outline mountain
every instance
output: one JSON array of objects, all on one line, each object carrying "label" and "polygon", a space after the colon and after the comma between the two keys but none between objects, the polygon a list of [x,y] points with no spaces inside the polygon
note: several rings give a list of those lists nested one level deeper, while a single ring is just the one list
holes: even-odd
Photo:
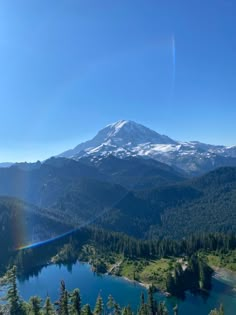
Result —
[{"label": "mountain", "polygon": [[[0,223],[1,227],[0,232],[0,243],[1,253],[6,252],[10,249],[15,249],[17,247],[51,238],[69,230],[72,227],[64,223],[60,222],[58,216],[47,210],[42,208],[40,209],[32,204],[28,204],[15,198],[9,197],[4,197],[0,196]],[[0,260],[4,257],[1,256]]]},{"label": "mountain", "polygon": [[58,158],[52,158],[42,163],[21,164],[16,164],[9,168],[4,168],[0,169],[0,196],[6,196],[15,197],[27,202],[35,205],[40,208],[46,208],[51,210],[64,222],[77,226],[86,222],[90,222],[92,217],[98,216],[108,208],[108,209],[126,194],[126,188],[106,181],[106,176],[102,174],[94,167],[70,159]]},{"label": "mountain", "polygon": [[186,179],[186,175],[179,170],[174,169],[166,164],[160,162],[149,158],[144,159],[138,156],[136,157],[130,156],[122,159],[111,155],[102,157],[94,157],[91,161],[87,156],[78,160],[96,168],[104,177],[108,182],[119,184],[128,189],[135,189],[133,190],[142,189],[153,188],[162,185],[167,185],[176,183],[182,181]]},{"label": "mountain", "polygon": [[161,135],[154,131],[142,125],[132,121],[121,120],[115,123],[111,124],[100,130],[96,136],[90,140],[80,144],[73,149],[66,151],[58,156],[61,157],[71,158],[77,160],[83,157],[89,157],[92,161],[95,157],[102,158],[111,155],[122,158],[131,157],[129,156],[137,157],[150,158],[167,164],[175,168],[179,169],[192,175],[199,175],[223,166],[236,166],[236,146],[230,147],[218,145],[220,146],[209,145],[195,141],[189,142],[183,142],[174,140],[165,135]]},{"label": "mountain", "polygon": [[86,158],[82,158],[77,161],[72,159],[60,158],[52,158],[44,162],[28,163],[17,163],[10,167],[0,169],[0,196],[4,196],[15,197],[41,208],[47,208],[61,223],[65,222],[71,225],[76,226],[92,221],[97,217],[101,216],[104,212],[108,211],[127,194],[130,189],[135,189],[152,188],[165,185],[173,184],[185,180],[184,176],[169,166],[151,159],[144,159],[137,157],[129,157],[125,159],[120,159],[113,156],[109,156],[92,162]]},{"label": "mountain", "polygon": [[[32,237],[61,230],[66,226],[71,228],[93,223],[114,231],[124,232],[130,235],[142,238],[168,237],[181,238],[192,233],[197,233],[209,231],[236,231],[236,167],[225,167],[217,169],[199,177],[187,178],[169,166],[155,160],[138,157],[128,157],[121,159],[110,155],[102,158],[94,157],[92,162],[88,157],[77,160],[62,158],[51,158],[43,163],[21,164],[16,164],[9,168],[0,168],[0,199],[0,221],[4,224],[7,213],[16,210],[19,216],[11,215],[11,222],[20,221],[23,216]],[[11,201],[14,196],[21,199],[25,202],[16,201],[19,206],[15,207],[13,202],[1,208],[1,198],[7,195]]]},{"label": "mountain", "polygon": [[189,180],[182,183],[149,190],[130,192],[108,213],[99,219],[99,224],[108,229],[126,233],[136,237],[147,238],[164,237],[179,238],[186,237],[194,233],[209,232],[236,232],[236,168],[224,167],[211,172],[198,178]]},{"label": "mountain", "polygon": [[73,150],[69,150],[59,155],[60,157],[75,158],[92,154],[93,155],[104,155],[111,154],[122,157],[125,156],[132,155],[132,148],[144,143],[148,142],[152,143],[169,144],[175,144],[176,142],[166,136],[160,135],[154,131],[148,128],[134,122],[122,120],[115,123],[109,125],[100,131],[98,133],[93,139],[78,145]]}]

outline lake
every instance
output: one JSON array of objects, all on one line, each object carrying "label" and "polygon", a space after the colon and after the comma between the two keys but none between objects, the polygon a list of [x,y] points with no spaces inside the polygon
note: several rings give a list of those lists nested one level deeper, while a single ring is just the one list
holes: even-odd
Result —
[{"label": "lake", "polygon": [[[80,289],[83,304],[89,303],[93,307],[99,292],[104,300],[104,305],[107,301],[108,296],[110,293],[121,306],[130,304],[133,310],[136,311],[139,303],[141,291],[146,293],[146,289],[140,285],[130,282],[118,277],[106,275],[99,276],[93,273],[89,264],[78,263],[70,267],[51,265],[43,268],[37,276],[31,276],[28,280],[18,279],[19,290],[22,297],[27,300],[33,295],[39,295],[44,299],[48,294],[53,302],[58,299],[60,283],[61,279],[65,281],[67,290],[73,290],[75,287]],[[208,298],[194,295],[187,293],[184,301],[173,298],[167,298],[158,292],[156,295],[157,300],[165,300],[170,312],[176,303],[179,305],[179,315],[204,315],[208,315],[209,311],[223,302],[225,310],[225,315],[232,315],[236,314],[236,293],[233,289],[233,285],[236,285],[236,277],[230,273],[225,272],[213,278],[213,288]]]}]

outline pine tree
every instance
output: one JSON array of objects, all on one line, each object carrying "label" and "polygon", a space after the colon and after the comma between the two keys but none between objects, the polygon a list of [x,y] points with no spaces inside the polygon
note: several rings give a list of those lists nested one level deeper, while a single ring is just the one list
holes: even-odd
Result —
[{"label": "pine tree", "polygon": [[70,296],[71,304],[71,314],[74,315],[80,315],[81,313],[81,300],[80,293],[79,289],[75,289],[75,291],[74,289]]},{"label": "pine tree", "polygon": [[37,296],[32,296],[34,297],[31,297],[29,301],[30,309],[30,314],[33,315],[40,315],[41,313],[41,302],[42,302],[41,298]]},{"label": "pine tree", "polygon": [[148,290],[148,302],[149,314],[151,315],[155,315],[156,312],[154,302],[153,292],[154,290],[152,286],[150,286]]},{"label": "pine tree", "polygon": [[212,310],[209,314],[210,315],[224,315],[224,311],[223,306],[221,303],[219,310],[217,309]]},{"label": "pine tree", "polygon": [[224,309],[222,304],[221,303],[219,310],[219,315],[224,315]]},{"label": "pine tree", "polygon": [[47,297],[45,301],[44,308],[43,306],[44,314],[47,315],[53,315],[55,313],[53,307],[53,306],[49,297]]},{"label": "pine tree", "polygon": [[168,311],[166,307],[165,302],[160,302],[158,306],[157,313],[159,315],[168,315]]},{"label": "pine tree", "polygon": [[140,298],[140,305],[138,311],[138,315],[144,315],[148,313],[147,310],[147,305],[145,303],[145,299],[144,294],[142,291]]},{"label": "pine tree", "polygon": [[113,298],[110,294],[108,297],[107,307],[109,310],[109,314],[112,314],[112,310],[114,307],[114,305],[115,303]]},{"label": "pine tree", "polygon": [[117,303],[115,303],[114,306],[114,315],[121,315],[121,309],[119,304]]},{"label": "pine tree", "polygon": [[62,315],[69,315],[68,304],[69,300],[68,302],[68,292],[69,291],[65,290],[63,304],[63,306],[62,311],[63,309]]},{"label": "pine tree", "polygon": [[132,311],[130,305],[129,305],[125,307],[124,307],[122,311],[122,315],[132,315]]},{"label": "pine tree", "polygon": [[10,314],[13,315],[22,315],[23,311],[23,304],[19,296],[18,290],[17,287],[17,273],[16,266],[12,266],[14,267],[8,271],[6,276],[9,287],[7,294],[7,301],[9,302],[10,308]]},{"label": "pine tree", "polygon": [[102,315],[103,311],[103,301],[101,296],[99,295],[101,294],[99,294],[97,299],[96,302],[94,310],[94,315]]},{"label": "pine tree", "polygon": [[184,290],[184,275],[182,267],[180,263],[177,263],[174,271],[174,275],[175,289],[175,294],[179,296],[183,294]]},{"label": "pine tree", "polygon": [[90,310],[90,306],[91,305],[87,304],[83,306],[81,312],[82,315],[93,315],[91,309]]},{"label": "pine tree", "polygon": [[57,304],[58,306],[58,311],[59,315],[67,315],[69,314],[68,307],[68,293],[65,286],[65,283],[62,279],[60,287],[60,296],[59,301],[54,304]]},{"label": "pine tree", "polygon": [[176,286],[174,278],[171,274],[172,273],[168,273],[166,281],[166,285],[167,291],[168,292],[173,295],[175,295],[176,291]]},{"label": "pine tree", "polygon": [[212,271],[211,269],[203,260],[199,259],[199,286],[202,290],[203,289],[209,290],[211,287],[211,279]]}]

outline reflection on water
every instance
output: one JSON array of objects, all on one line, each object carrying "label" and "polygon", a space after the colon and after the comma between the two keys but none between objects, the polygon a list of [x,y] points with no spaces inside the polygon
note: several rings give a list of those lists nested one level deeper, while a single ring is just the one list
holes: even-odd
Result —
[{"label": "reflection on water", "polygon": [[[105,275],[99,276],[93,273],[88,264],[78,263],[74,265],[64,266],[51,265],[46,267],[41,270],[37,270],[32,276],[19,279],[19,289],[21,294],[24,299],[28,299],[31,295],[39,295],[44,298],[49,294],[54,302],[58,297],[60,280],[64,280],[69,291],[77,287],[80,288],[83,303],[89,303],[93,306],[99,292],[102,296],[105,303],[109,294],[111,294],[121,306],[130,304],[133,310],[136,311],[140,300],[141,291],[146,293],[146,289],[141,286],[117,277]],[[160,293],[156,293],[156,299],[160,301],[165,300],[169,310],[172,312],[173,307],[177,304],[179,305],[179,315],[200,315],[209,314],[210,310],[218,306],[223,302],[225,310],[225,315],[234,315],[236,308],[236,294],[232,286],[236,284],[236,278],[226,272],[222,280],[217,273],[212,282],[213,286],[209,295],[205,295],[194,294],[187,292],[184,300],[179,300],[175,298],[167,298]]]}]

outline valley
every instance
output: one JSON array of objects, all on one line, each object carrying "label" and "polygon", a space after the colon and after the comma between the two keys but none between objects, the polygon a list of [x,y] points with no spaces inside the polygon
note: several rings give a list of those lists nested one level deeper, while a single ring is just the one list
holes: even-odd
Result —
[{"label": "valley", "polygon": [[[170,139],[133,122],[122,121],[107,127],[89,142],[79,145],[76,149],[41,162],[31,163],[18,163],[0,169],[0,243],[1,247],[0,268],[2,276],[9,266],[16,265],[19,279],[26,280],[36,276],[48,268],[56,271],[58,265],[76,265],[80,270],[80,262],[89,263],[94,273],[119,277],[139,286],[156,289],[159,298],[170,299],[188,297],[190,292],[196,295],[215,294],[213,283],[217,280],[212,276],[217,267],[235,271],[236,229],[236,167],[233,149],[201,145],[196,142],[190,150],[182,147],[189,152],[183,155],[195,164],[192,169],[186,160],[182,168],[179,156],[174,157],[175,164],[171,162],[167,147],[179,146],[179,142]],[[144,149],[145,138],[151,143],[157,142],[163,153],[162,158],[144,151],[138,153],[130,148],[135,146]],[[201,150],[203,158],[199,159],[198,153],[191,150]],[[201,163],[197,165],[192,158],[192,153]],[[108,147],[103,145],[104,138],[110,143]],[[96,144],[100,149],[91,148]],[[206,164],[206,156],[210,164]],[[120,149],[116,151],[117,145]]]}]

